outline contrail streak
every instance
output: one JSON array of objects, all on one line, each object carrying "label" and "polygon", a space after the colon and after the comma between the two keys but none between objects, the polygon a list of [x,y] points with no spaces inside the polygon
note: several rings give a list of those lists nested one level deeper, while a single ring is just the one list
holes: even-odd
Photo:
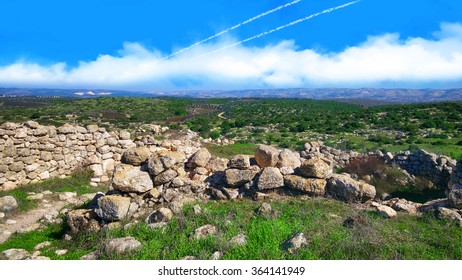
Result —
[{"label": "contrail streak", "polygon": [[277,7],[273,9],[266,12],[260,14],[242,22],[235,25],[218,33],[198,42],[195,43],[187,47],[173,53],[159,60],[159,62],[166,60],[186,51],[191,49],[199,45],[207,42],[213,39],[223,35],[242,26],[252,22],[258,19],[273,13],[291,6],[298,3],[302,1],[303,0],[296,0],[291,2]]},{"label": "contrail streak", "polygon": [[281,30],[286,28],[303,22],[314,18],[324,14],[330,13],[336,10],[348,7],[361,1],[362,0],[355,0],[357,1],[348,2],[348,3],[331,8],[322,11],[294,21],[289,23],[285,25],[280,26],[271,30],[263,32],[257,35],[250,37],[246,39],[232,44],[213,51],[207,53],[195,58],[194,60],[213,54],[238,45],[242,44],[270,34]]}]

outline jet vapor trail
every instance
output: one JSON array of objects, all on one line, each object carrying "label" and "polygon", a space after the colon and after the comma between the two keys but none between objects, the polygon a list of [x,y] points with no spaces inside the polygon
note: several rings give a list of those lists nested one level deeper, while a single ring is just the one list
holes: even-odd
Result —
[{"label": "jet vapor trail", "polygon": [[266,12],[260,14],[242,22],[235,25],[229,28],[209,37],[205,39],[195,43],[189,46],[171,54],[159,60],[159,62],[164,61],[177,55],[193,48],[194,47],[209,41],[225,34],[242,26],[252,22],[258,19],[278,11],[298,3],[302,1],[303,0],[296,0],[289,3],[280,6]]},{"label": "jet vapor trail", "polygon": [[294,21],[289,23],[285,25],[280,26],[271,30],[263,32],[259,34],[243,40],[232,44],[213,51],[207,53],[195,58],[194,60],[207,56],[238,45],[248,42],[275,32],[286,28],[303,22],[314,18],[324,14],[330,13],[336,10],[348,7],[361,1],[362,0],[357,0],[355,1],[349,2],[345,4],[327,9],[322,11]]}]

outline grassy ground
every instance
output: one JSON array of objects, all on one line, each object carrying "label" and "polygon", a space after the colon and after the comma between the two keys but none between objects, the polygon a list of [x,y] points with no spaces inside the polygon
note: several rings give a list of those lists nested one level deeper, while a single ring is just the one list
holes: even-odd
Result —
[{"label": "grassy ground", "polygon": [[[0,251],[14,247],[30,250],[37,244],[43,241],[51,241],[53,246],[43,251],[42,255],[57,259],[77,259],[81,256],[101,247],[105,240],[116,237],[133,236],[143,244],[142,250],[130,256],[113,256],[103,255],[102,259],[180,259],[186,256],[193,256],[199,259],[209,259],[215,250],[224,252],[223,259],[241,260],[252,259],[458,259],[462,259],[462,228],[454,224],[436,219],[429,215],[414,217],[403,214],[392,220],[386,220],[371,212],[355,210],[350,206],[337,201],[322,199],[303,200],[293,198],[269,202],[277,213],[274,217],[268,218],[255,215],[255,210],[262,203],[247,200],[226,202],[213,202],[202,204],[203,212],[199,215],[195,215],[191,206],[186,206],[181,213],[176,215],[165,231],[149,229],[142,223],[127,230],[118,229],[105,231],[95,234],[77,236],[71,241],[63,241],[61,237],[65,230],[65,226],[55,226],[41,231],[16,236],[0,246]],[[309,245],[293,254],[286,253],[281,246],[283,242],[298,232],[303,232],[309,241]],[[192,239],[194,229],[205,224],[212,224],[218,226],[218,234],[203,240]],[[248,243],[244,247],[235,247],[228,245],[227,241],[240,233],[246,234]],[[349,227],[343,225],[343,221],[348,217],[352,217],[358,222]],[[63,248],[69,249],[69,254],[59,257],[53,251]]]},{"label": "grassy ground", "polygon": [[98,189],[89,186],[91,175],[91,171],[78,171],[65,178],[54,178],[42,182],[25,185],[9,191],[0,191],[0,197],[5,196],[12,196],[18,201],[18,212],[24,212],[36,208],[38,204],[38,200],[26,200],[30,193],[39,193],[46,190],[54,192],[75,192],[79,195],[96,192]]},{"label": "grassy ground", "polygon": [[250,155],[254,155],[258,145],[246,143],[236,143],[236,144],[224,146],[214,145],[212,144],[207,146],[207,148],[212,155],[223,158],[229,158],[236,155],[241,154]]}]

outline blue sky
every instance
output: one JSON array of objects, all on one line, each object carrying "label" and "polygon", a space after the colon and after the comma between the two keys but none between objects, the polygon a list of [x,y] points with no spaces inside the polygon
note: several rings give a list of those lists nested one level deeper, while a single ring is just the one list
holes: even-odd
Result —
[{"label": "blue sky", "polygon": [[298,19],[349,2],[336,0],[304,0],[247,24],[167,60],[161,58],[252,17],[293,1],[289,0],[171,0],[167,1],[147,0],[116,1],[102,0],[41,0],[1,0],[0,8],[0,86],[34,87],[139,89],[150,90],[304,87],[361,87],[366,86],[389,87],[462,87],[462,1],[450,0],[366,0],[233,47],[218,52],[214,51]]}]

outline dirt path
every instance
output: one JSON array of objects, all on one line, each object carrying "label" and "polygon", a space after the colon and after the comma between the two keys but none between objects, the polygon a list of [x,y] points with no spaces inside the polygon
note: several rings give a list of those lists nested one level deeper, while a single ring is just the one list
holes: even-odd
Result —
[{"label": "dirt path", "polygon": [[220,112],[222,113],[218,114],[218,117],[226,120],[227,118],[223,116],[225,113],[226,112]]},{"label": "dirt path", "polygon": [[[0,224],[0,244],[5,242],[13,234],[19,230],[23,232],[30,231],[38,229],[39,224],[38,223],[39,221],[45,214],[57,211],[59,212],[63,207],[70,203],[66,201],[53,201],[51,202],[41,202],[38,207],[38,208],[25,213],[22,213],[9,218],[5,218],[4,223]],[[9,225],[7,222],[7,220],[12,220],[17,222]]]}]

